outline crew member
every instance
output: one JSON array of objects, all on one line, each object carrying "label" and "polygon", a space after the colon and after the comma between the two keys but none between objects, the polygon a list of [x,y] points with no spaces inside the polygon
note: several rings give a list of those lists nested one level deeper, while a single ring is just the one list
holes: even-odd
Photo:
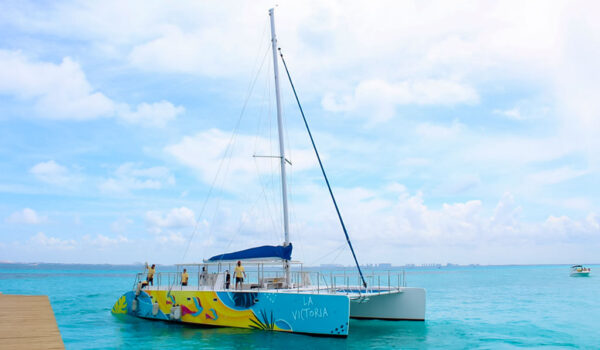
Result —
[{"label": "crew member", "polygon": [[181,277],[181,282],[182,286],[187,286],[188,284],[189,274],[188,274],[186,269],[184,267]]},{"label": "crew member", "polygon": [[238,284],[240,285],[240,289],[243,289],[243,281],[246,276],[244,269],[245,268],[241,265],[241,261],[238,261],[234,273],[236,281],[235,289],[237,290],[238,288]]},{"label": "crew member", "polygon": [[153,265],[148,269],[147,277],[147,281],[149,285],[153,286],[153,279],[155,272],[155,264],[151,264]]}]

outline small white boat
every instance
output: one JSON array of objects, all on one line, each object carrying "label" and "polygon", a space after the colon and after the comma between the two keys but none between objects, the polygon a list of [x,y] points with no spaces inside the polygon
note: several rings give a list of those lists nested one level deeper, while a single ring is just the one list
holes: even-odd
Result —
[{"label": "small white boat", "polygon": [[589,268],[587,268],[581,265],[573,265],[571,268],[570,276],[573,277],[587,277],[590,275],[591,269]]}]

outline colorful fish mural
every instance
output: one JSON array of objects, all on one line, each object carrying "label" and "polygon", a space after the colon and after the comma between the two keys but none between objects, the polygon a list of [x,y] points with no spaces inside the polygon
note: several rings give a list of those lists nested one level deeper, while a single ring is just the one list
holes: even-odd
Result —
[{"label": "colorful fish mural", "polygon": [[[347,336],[350,304],[348,297],[344,295],[328,295],[293,293],[279,293],[232,291],[188,291],[144,290],[137,297],[133,291],[126,293],[117,300],[111,311],[115,314],[126,314],[138,317],[185,323],[275,331],[293,332],[337,336]],[[180,309],[180,313],[171,313],[176,306]]]}]

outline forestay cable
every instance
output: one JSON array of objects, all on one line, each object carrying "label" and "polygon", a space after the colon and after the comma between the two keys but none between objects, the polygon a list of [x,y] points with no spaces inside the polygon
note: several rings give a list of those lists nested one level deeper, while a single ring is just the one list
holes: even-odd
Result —
[{"label": "forestay cable", "polygon": [[365,288],[367,288],[367,284],[365,280],[352,245],[344,223],[336,201],[329,182],[326,174],[320,157],[318,152],[311,132],[309,127],[300,102],[296,92],[296,90],[291,78],[288,68],[280,48],[279,47],[280,56],[290,83],[297,103],[305,125],[322,172],[335,208],[344,233],[348,244],[355,262],[362,281]]}]

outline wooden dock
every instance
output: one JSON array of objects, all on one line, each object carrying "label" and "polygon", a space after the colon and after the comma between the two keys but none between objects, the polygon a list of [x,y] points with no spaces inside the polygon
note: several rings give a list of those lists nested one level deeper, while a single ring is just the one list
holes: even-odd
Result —
[{"label": "wooden dock", "polygon": [[65,349],[55,318],[54,314],[47,296],[9,295],[0,294],[0,349]]}]

